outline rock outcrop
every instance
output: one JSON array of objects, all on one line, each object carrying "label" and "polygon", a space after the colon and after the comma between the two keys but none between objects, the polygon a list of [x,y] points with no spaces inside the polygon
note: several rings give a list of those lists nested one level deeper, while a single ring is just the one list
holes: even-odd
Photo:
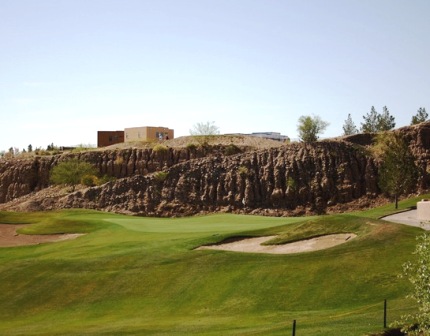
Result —
[{"label": "rock outcrop", "polygon": [[[0,204],[24,195],[44,189],[49,183],[49,171],[59,162],[73,155],[94,164],[101,173],[116,177],[115,181],[100,186],[83,189],[63,196],[35,198],[31,201],[32,207],[38,209],[85,208],[148,216],[176,216],[217,211],[279,215],[313,213],[323,213],[330,209],[361,200],[373,200],[381,194],[378,185],[378,166],[362,142],[367,143],[372,142],[372,136],[352,137],[334,141],[324,141],[313,144],[293,144],[283,147],[247,152],[229,151],[227,156],[225,147],[208,147],[154,150],[150,149],[131,149],[98,151],[49,157],[38,157],[31,160],[16,160],[4,163],[0,168]],[[399,129],[407,138],[421,172],[419,188],[426,189],[428,184],[428,164],[430,157],[430,122],[416,126]]]},{"label": "rock outcrop", "polygon": [[372,159],[366,156],[364,151],[340,142],[326,142],[313,145],[298,144],[277,149],[272,149],[228,157],[216,156],[174,165],[162,175],[156,173],[148,176],[139,175],[99,187],[89,189],[77,195],[72,195],[61,200],[61,207],[86,207],[118,212],[123,211],[143,215],[171,215],[218,211],[251,212],[257,209],[267,209],[283,213],[309,210],[318,213],[323,213],[328,206],[350,202],[364,196],[375,197],[379,192],[377,185],[377,171]]},{"label": "rock outcrop", "polygon": [[[118,150],[90,151],[85,152],[50,156],[38,156],[28,159],[16,159],[0,161],[0,203],[4,203],[25,195],[29,193],[39,191],[45,188],[49,185],[49,178],[51,169],[60,162],[76,157],[81,160],[91,163],[98,168],[100,174],[118,178],[130,177],[136,175],[144,175],[168,168],[176,164],[190,160],[202,158],[211,155],[219,155],[232,153],[228,149],[221,146],[191,146],[188,148],[182,148],[178,149],[163,147],[159,150],[154,150],[150,148],[139,149],[133,148]],[[235,152],[240,152],[240,148],[234,148]]]}]

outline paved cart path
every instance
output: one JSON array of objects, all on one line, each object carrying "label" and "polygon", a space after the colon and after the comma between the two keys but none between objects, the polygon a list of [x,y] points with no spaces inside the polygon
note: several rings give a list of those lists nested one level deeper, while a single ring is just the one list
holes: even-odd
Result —
[{"label": "paved cart path", "polygon": [[417,210],[408,210],[410,211],[406,211],[381,218],[381,219],[392,222],[402,224],[419,227],[423,228],[425,230],[430,230],[430,222],[423,222],[417,219]]}]

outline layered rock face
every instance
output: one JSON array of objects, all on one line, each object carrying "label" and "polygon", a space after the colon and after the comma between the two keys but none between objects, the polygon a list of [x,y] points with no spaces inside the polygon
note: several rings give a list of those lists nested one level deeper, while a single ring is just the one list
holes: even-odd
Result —
[{"label": "layered rock face", "polygon": [[92,151],[73,154],[68,154],[52,156],[41,156],[30,159],[16,159],[8,161],[0,161],[0,203],[8,202],[14,199],[35,191],[39,191],[45,188],[49,185],[49,178],[51,169],[60,162],[76,157],[87,162],[91,163],[97,167],[101,175],[106,175],[118,178],[122,178],[137,175],[144,175],[170,167],[178,163],[194,159],[202,158],[209,155],[221,154],[225,154],[225,148],[218,146],[210,147],[196,147],[180,149],[172,149],[156,151],[149,149],[135,149]]},{"label": "layered rock face", "polygon": [[412,153],[416,159],[416,163],[421,173],[419,177],[419,183],[418,188],[424,190],[428,188],[430,184],[429,176],[430,150],[430,122],[426,122],[412,127],[406,127],[398,129],[397,132],[405,134],[407,140],[410,144],[410,148]]},{"label": "layered rock face", "polygon": [[4,203],[32,192],[34,191],[38,191],[48,186],[49,182],[49,175],[51,169],[55,163],[56,159],[52,157],[38,158],[23,160],[13,160],[0,162],[0,203]]},{"label": "layered rock face", "polygon": [[[116,177],[116,181],[72,193],[65,196],[35,199],[37,209],[86,208],[141,215],[174,216],[216,211],[251,213],[265,213],[275,215],[313,213],[324,213],[328,208],[350,203],[362,199],[373,199],[379,195],[377,165],[364,146],[372,141],[372,136],[365,135],[345,138],[341,141],[326,141],[313,144],[294,144],[282,147],[236,154],[230,150],[226,156],[226,147],[216,146],[161,150],[143,149],[108,150],[4,162],[0,166],[0,203],[4,203],[26,194],[46,188],[49,184],[49,172],[56,164],[73,156],[94,164],[101,173]],[[430,157],[430,123],[424,123],[417,126],[396,130],[405,134],[421,171],[419,188],[424,189],[428,186],[428,164]]]},{"label": "layered rock face", "polygon": [[[416,163],[421,173],[419,177],[418,189],[424,190],[428,188],[430,182],[428,173],[430,158],[430,122],[426,122],[412,126],[403,127],[396,130],[394,132],[402,133],[409,144],[409,146],[413,155],[416,159]],[[375,134],[358,134],[342,138],[344,141],[364,146],[368,146],[372,144],[375,138]]]},{"label": "layered rock face", "polygon": [[187,215],[201,212],[222,211],[261,213],[262,209],[282,214],[303,212],[308,208],[311,212],[322,213],[329,206],[350,202],[364,196],[375,197],[379,192],[377,185],[377,171],[372,159],[365,155],[365,151],[342,142],[323,142],[312,145],[297,144],[286,147],[230,156],[216,155],[197,160],[189,160],[173,165],[163,171],[145,175],[140,174],[74,193],[49,204],[45,204],[42,208],[90,208],[116,212],[162,216]]}]

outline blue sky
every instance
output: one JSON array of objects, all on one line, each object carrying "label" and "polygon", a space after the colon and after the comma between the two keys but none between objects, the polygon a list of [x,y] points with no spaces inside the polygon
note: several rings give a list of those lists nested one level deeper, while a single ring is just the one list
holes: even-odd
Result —
[{"label": "blue sky", "polygon": [[44,148],[51,143],[58,145],[96,144],[97,130],[117,130],[138,126],[163,126],[173,128],[176,136],[189,135],[189,130],[197,122],[214,121],[222,133],[273,131],[297,138],[297,120],[303,115],[317,115],[330,124],[323,137],[342,135],[342,126],[349,112],[358,127],[373,105],[379,113],[385,105],[396,120],[396,127],[407,126],[420,106],[430,110],[430,1],[424,0],[119,0],[0,0],[0,151],[12,147],[27,148],[28,144]]}]

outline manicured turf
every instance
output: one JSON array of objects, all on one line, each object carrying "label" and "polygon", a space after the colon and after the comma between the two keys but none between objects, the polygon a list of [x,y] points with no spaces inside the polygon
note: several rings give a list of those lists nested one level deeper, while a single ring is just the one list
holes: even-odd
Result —
[{"label": "manicured turf", "polygon": [[[277,218],[223,214],[188,218],[162,219],[130,217],[90,211],[74,210],[60,212],[24,214],[0,213],[0,223],[34,223],[32,227],[23,230],[29,233],[82,232],[87,234],[73,241],[0,249],[0,334],[11,335],[290,335],[293,320],[297,320],[297,335],[361,335],[382,329],[384,299],[388,299],[388,320],[392,321],[415,306],[404,298],[410,285],[397,277],[403,263],[410,258],[421,229],[376,220],[379,213],[393,211],[377,209],[361,213],[305,218]],[[277,243],[293,241],[311,236],[340,232],[354,232],[359,236],[345,244],[322,251],[290,255],[275,255],[193,250],[198,246],[219,241],[232,236],[252,236],[278,234]]]}]

